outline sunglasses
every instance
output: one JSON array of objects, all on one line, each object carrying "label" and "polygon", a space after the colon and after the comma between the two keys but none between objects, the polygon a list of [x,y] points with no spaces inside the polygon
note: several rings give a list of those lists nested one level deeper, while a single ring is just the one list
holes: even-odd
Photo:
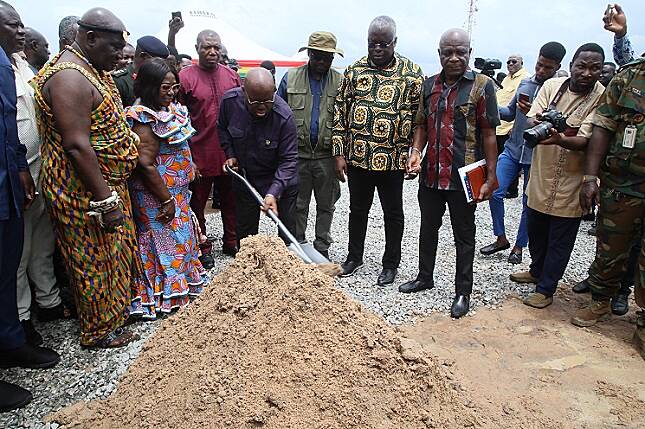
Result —
[{"label": "sunglasses", "polygon": [[166,84],[161,84],[160,87],[161,91],[163,91],[167,93],[173,91],[171,92],[176,93],[178,92],[180,88],[180,84],[172,84],[174,85]]},{"label": "sunglasses", "polygon": [[507,61],[507,65],[516,64],[518,61],[514,59],[511,59]]},{"label": "sunglasses", "polygon": [[272,99],[263,101],[251,101],[247,93],[246,95],[247,101],[250,106],[255,106],[264,105],[273,104],[275,100],[275,94],[274,92]]},{"label": "sunglasses", "polygon": [[373,49],[379,48],[383,49],[388,48],[393,45],[396,39],[396,38],[394,39],[388,43],[382,42],[368,42],[368,48]]},{"label": "sunglasses", "polygon": [[322,60],[328,61],[333,60],[334,56],[334,54],[333,53],[323,52],[318,52],[310,51],[310,58],[315,61],[324,61]]}]

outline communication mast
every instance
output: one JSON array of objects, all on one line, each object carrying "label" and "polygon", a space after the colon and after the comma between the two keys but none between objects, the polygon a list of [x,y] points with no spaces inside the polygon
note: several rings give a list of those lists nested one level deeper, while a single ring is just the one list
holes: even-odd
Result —
[{"label": "communication mast", "polygon": [[467,27],[467,31],[472,43],[472,34],[474,30],[476,18],[476,12],[478,11],[477,6],[477,0],[469,0],[469,9]]}]

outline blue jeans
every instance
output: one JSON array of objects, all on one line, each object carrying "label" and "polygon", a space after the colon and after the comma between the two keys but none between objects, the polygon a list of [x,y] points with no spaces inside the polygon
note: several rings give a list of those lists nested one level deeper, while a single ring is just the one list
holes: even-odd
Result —
[{"label": "blue jeans", "polygon": [[489,205],[492,215],[494,235],[498,237],[506,234],[504,223],[504,198],[509,186],[522,170],[524,176],[522,201],[523,205],[520,223],[516,239],[515,246],[522,248],[526,247],[528,243],[527,218],[527,197],[525,192],[529,177],[530,164],[522,164],[512,159],[506,149],[498,156],[496,171],[499,187],[492,195]]}]

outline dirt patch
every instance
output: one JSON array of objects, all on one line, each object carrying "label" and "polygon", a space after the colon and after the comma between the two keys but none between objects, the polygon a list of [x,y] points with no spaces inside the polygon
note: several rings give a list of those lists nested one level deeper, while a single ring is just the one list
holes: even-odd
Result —
[{"label": "dirt patch", "polygon": [[[116,392],[106,400],[77,404],[62,410],[48,419],[72,428],[205,428],[422,428],[499,427],[495,419],[500,410],[481,412],[453,380],[450,369],[437,363],[417,341],[400,337],[394,329],[334,287],[333,280],[301,262],[276,239],[265,237],[252,237],[243,241],[242,249],[232,265],[217,277],[201,298],[179,314],[165,321],[123,377]],[[506,427],[516,427],[517,416],[506,416]]]},{"label": "dirt patch", "polygon": [[581,329],[570,324],[571,315],[589,301],[589,295],[577,295],[570,292],[571,285],[561,284],[553,305],[543,310],[527,307],[517,298],[512,298],[497,310],[481,309],[476,315],[456,321],[440,315],[434,315],[404,329],[405,335],[420,342],[430,351],[453,368],[455,380],[462,388],[470,393],[481,412],[501,410],[508,415],[524,414],[525,424],[517,427],[535,427],[539,424],[551,428],[582,429],[645,428],[645,363],[636,350],[631,341],[635,328],[635,316],[633,312],[589,328]]}]

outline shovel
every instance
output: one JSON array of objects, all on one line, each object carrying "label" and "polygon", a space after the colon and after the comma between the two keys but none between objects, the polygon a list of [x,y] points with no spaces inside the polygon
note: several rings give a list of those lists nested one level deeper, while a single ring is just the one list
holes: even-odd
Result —
[{"label": "shovel", "polygon": [[[312,244],[308,243],[304,244],[299,243],[293,235],[278,217],[274,211],[270,209],[265,212],[269,217],[278,227],[284,236],[288,239],[289,243],[287,247],[307,264],[316,264],[322,271],[331,276],[337,276],[340,272],[340,266],[332,263],[315,249]],[[225,167],[226,172],[242,182],[261,207],[264,206],[264,199],[245,177],[235,171],[227,165]]]}]

